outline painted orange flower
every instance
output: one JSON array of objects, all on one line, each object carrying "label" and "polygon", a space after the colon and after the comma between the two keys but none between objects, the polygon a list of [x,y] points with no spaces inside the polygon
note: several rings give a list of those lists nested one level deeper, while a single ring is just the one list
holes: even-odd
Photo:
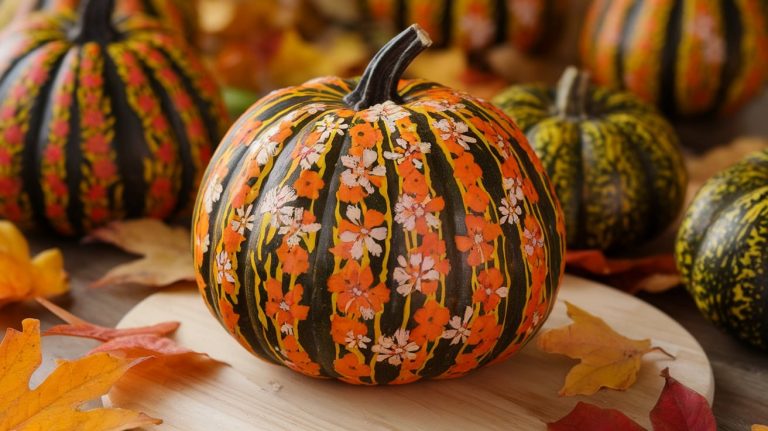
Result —
[{"label": "painted orange flower", "polygon": [[370,149],[383,140],[382,132],[378,128],[367,122],[362,122],[351,127],[350,132],[352,148],[349,153],[354,153],[361,154],[363,149]]},{"label": "painted orange flower", "polygon": [[503,161],[501,168],[504,178],[517,178],[522,176],[519,165],[517,161],[514,157],[510,157]]},{"label": "painted orange flower", "polygon": [[293,275],[297,275],[306,272],[309,268],[309,264],[308,260],[309,256],[308,252],[299,245],[291,245],[286,241],[284,241],[277,250],[277,254],[280,262],[281,262],[283,272]]},{"label": "painted orange flower", "polygon": [[475,184],[482,176],[482,170],[478,164],[474,162],[474,157],[469,153],[465,153],[454,160],[454,174],[462,183],[465,187],[469,187],[471,184]]},{"label": "painted orange flower", "polygon": [[476,345],[485,342],[495,342],[499,337],[501,333],[501,325],[497,324],[497,318],[493,315],[484,315],[477,317],[470,328],[471,332],[468,338],[467,343],[471,345]]},{"label": "painted orange flower", "polygon": [[440,238],[439,234],[432,232],[427,232],[422,238],[422,244],[417,249],[417,251],[425,256],[431,256],[435,262],[434,267],[440,274],[448,274],[450,271],[450,263],[446,258],[446,242]]},{"label": "painted orange flower", "polygon": [[484,213],[488,206],[490,199],[487,192],[479,187],[475,184],[470,184],[468,188],[465,197],[465,201],[468,207],[472,210],[479,213]]},{"label": "painted orange flower", "polygon": [[229,253],[233,253],[237,252],[240,248],[240,244],[245,240],[245,237],[237,231],[230,228],[228,228],[223,230],[222,238],[223,236],[224,249]]},{"label": "painted orange flower", "polygon": [[466,218],[467,236],[456,236],[455,238],[458,249],[463,252],[470,252],[467,261],[470,266],[477,266],[492,259],[492,255],[494,251],[494,246],[491,242],[501,235],[501,229],[498,224],[490,222],[479,216],[467,215]]},{"label": "painted orange flower", "polygon": [[411,337],[419,344],[425,344],[426,341],[432,341],[441,337],[445,326],[450,319],[450,312],[446,307],[442,306],[435,300],[428,300],[414,315],[414,320],[419,324],[411,333]]},{"label": "painted orange flower", "polygon": [[324,181],[317,172],[309,170],[303,170],[297,180],[295,181],[294,186],[298,196],[313,199],[317,199],[319,196],[319,192],[325,185]]},{"label": "painted orange flower", "polygon": [[474,292],[473,297],[473,302],[481,302],[486,313],[492,312],[499,304],[502,298],[506,298],[508,294],[508,288],[503,286],[504,280],[503,276],[500,270],[496,268],[491,268],[483,270],[479,273],[478,278],[479,285]]},{"label": "painted orange flower", "polygon": [[454,378],[459,377],[477,368],[479,365],[477,358],[474,354],[470,353],[462,353],[456,357],[455,364],[449,368],[449,370],[441,377],[450,378]]},{"label": "painted orange flower", "polygon": [[383,309],[383,304],[389,301],[389,290],[382,282],[373,287],[374,280],[371,268],[367,266],[363,268],[355,261],[351,259],[340,272],[332,275],[328,280],[328,288],[330,292],[338,294],[337,303],[338,310],[345,313],[350,317],[355,317],[359,315],[368,320],[373,318],[375,314]]},{"label": "painted orange flower", "polygon": [[519,335],[523,334],[527,336],[531,334],[538,326],[542,322],[547,311],[547,303],[540,298],[536,297],[532,297],[526,307],[523,320],[520,325],[517,331]]},{"label": "painted orange flower", "polygon": [[238,322],[240,316],[235,312],[231,303],[223,298],[219,298],[218,305],[219,312],[223,322],[228,331],[233,334],[235,333]]},{"label": "painted orange flower", "polygon": [[367,335],[368,328],[365,324],[353,319],[334,315],[331,322],[331,331],[332,337],[335,343],[345,345],[348,349],[352,349],[356,348],[363,349],[367,348],[367,344],[372,340]]},{"label": "painted orange flower", "polygon": [[349,256],[356,260],[361,259],[366,251],[372,256],[380,256],[383,251],[383,247],[379,244],[386,239],[388,230],[386,226],[381,226],[386,222],[384,214],[376,210],[368,209],[363,214],[359,207],[351,205],[346,208],[346,219],[342,219],[339,225],[339,238],[343,244],[348,244]]},{"label": "painted orange flower", "polygon": [[[414,195],[419,199],[425,196],[429,193],[429,188],[424,175],[416,169],[412,169],[404,178],[402,186],[405,192]],[[407,165],[404,162],[401,166]]]},{"label": "painted orange flower", "polygon": [[284,364],[294,370],[310,376],[320,376],[320,368],[319,364],[313,362],[309,356],[301,347],[296,339],[292,334],[283,339],[284,350],[283,348],[282,353],[287,360]]},{"label": "painted orange flower", "polygon": [[360,361],[356,355],[352,353],[347,353],[342,358],[334,360],[334,370],[344,377],[358,379],[362,377],[369,377],[371,374],[371,370],[368,365]]},{"label": "painted orange flower", "polygon": [[294,322],[298,320],[305,320],[308,316],[309,306],[299,305],[303,295],[303,285],[297,284],[287,293],[283,293],[282,283],[275,279],[269,279],[266,283],[268,298],[265,308],[266,312],[270,317],[276,319],[282,333],[293,334],[294,328]]}]

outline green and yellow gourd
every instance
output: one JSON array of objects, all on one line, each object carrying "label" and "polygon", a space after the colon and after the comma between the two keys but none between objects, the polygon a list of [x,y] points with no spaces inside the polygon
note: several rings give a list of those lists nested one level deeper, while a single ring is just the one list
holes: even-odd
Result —
[{"label": "green and yellow gourd", "polygon": [[761,5],[765,0],[666,0],[650,1],[628,0],[596,0],[592,4],[583,29],[581,45],[581,55],[583,66],[592,72],[597,83],[611,87],[627,89],[646,101],[655,104],[668,115],[676,117],[700,117],[732,113],[761,91],[768,75],[768,20]]},{"label": "green and yellow gourd", "polygon": [[589,75],[569,67],[556,88],[540,85],[512,86],[493,99],[522,129],[541,160],[552,181],[565,213],[568,246],[572,248],[610,250],[639,244],[659,234],[674,221],[682,206],[687,182],[687,174],[674,130],[653,108],[628,93],[590,85]]},{"label": "green and yellow gourd", "polygon": [[768,149],[749,157],[706,182],[688,209],[678,235],[676,249],[676,260],[685,284],[702,313],[710,320],[742,340],[768,350],[768,248]]},{"label": "green and yellow gourd", "polygon": [[259,101],[237,121],[215,153],[204,179],[193,216],[193,251],[198,283],[209,309],[241,344],[259,357],[311,376],[340,379],[353,384],[401,384],[425,378],[453,378],[489,363],[508,358],[529,340],[550,313],[563,270],[564,234],[562,214],[546,174],[522,134],[507,116],[491,105],[466,94],[423,80],[398,81],[407,66],[431,42],[423,31],[414,25],[395,38],[376,55],[359,81],[328,77],[274,92]]},{"label": "green and yellow gourd", "polygon": [[111,18],[114,5],[113,0],[89,0],[79,14],[38,14],[2,37],[0,56],[0,217],[26,225],[36,221],[63,234],[80,234],[109,221],[129,217],[168,218],[190,204],[215,144],[223,134],[227,119],[217,86],[187,46],[150,18],[140,15],[114,25]]}]

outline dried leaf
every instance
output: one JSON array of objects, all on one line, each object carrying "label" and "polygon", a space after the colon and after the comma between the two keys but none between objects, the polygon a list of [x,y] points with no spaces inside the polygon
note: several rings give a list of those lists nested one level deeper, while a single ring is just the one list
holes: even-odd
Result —
[{"label": "dried leaf", "polygon": [[752,425],[751,430],[752,431],[768,431],[768,426],[764,425],[754,424],[756,425]]},{"label": "dried leaf", "polygon": [[655,431],[716,431],[717,427],[715,419],[707,400],[701,395],[682,384],[670,376],[668,367],[662,371],[661,376],[665,378],[666,382],[658,401],[650,413],[651,422]]},{"label": "dried leaf", "polygon": [[601,250],[576,250],[567,252],[566,260],[567,270],[572,273],[599,280],[633,294],[642,291],[658,293],[668,290],[681,284],[681,279],[672,254],[668,254],[634,259],[609,259]]},{"label": "dried leaf", "polygon": [[613,431],[617,430],[628,431],[644,431],[644,428],[618,410],[612,409],[604,409],[589,403],[579,402],[569,414],[558,421],[546,424],[548,431]]},{"label": "dried leaf", "polygon": [[592,395],[603,387],[618,390],[625,390],[635,383],[643,355],[653,351],[658,351],[673,357],[661,348],[651,346],[650,340],[633,340],[618,334],[602,320],[571,304],[566,302],[568,315],[575,322],[570,325],[545,332],[538,339],[538,348],[545,352],[563,354],[582,361],[568,373],[560,395],[566,396],[581,395]]},{"label": "dried leaf", "polygon": [[130,253],[144,256],[143,258],[123,265],[116,266],[100,279],[92,283],[92,287],[101,287],[109,285],[132,283],[150,286],[166,286],[181,281],[194,281],[193,258],[189,243],[189,231],[181,227],[171,227],[160,221],[149,219],[131,221],[116,222],[92,232],[87,240],[95,240],[110,243]]},{"label": "dried leaf", "polygon": [[0,346],[0,403],[0,430],[32,430],[65,431],[74,429],[92,431],[116,431],[157,424],[163,422],[138,412],[115,408],[102,408],[85,411],[79,409],[84,403],[107,393],[115,382],[130,368],[143,360],[130,360],[103,353],[89,356],[73,361],[61,361],[56,369],[34,390],[29,390],[29,379],[42,362],[39,321],[34,319],[24,319],[22,333],[9,328]]},{"label": "dried leaf", "polygon": [[61,253],[58,249],[50,249],[42,252],[31,259],[27,241],[19,230],[9,221],[0,221],[0,306],[13,302],[21,301],[37,297],[48,297],[58,295],[68,291],[69,287]]},{"label": "dried leaf", "polygon": [[47,300],[37,299],[41,304],[69,324],[55,326],[44,333],[43,336],[73,336],[98,340],[104,342],[89,352],[91,354],[102,352],[120,352],[129,358],[177,356],[186,354],[205,355],[180,346],[166,336],[176,331],[181,324],[177,322],[167,322],[145,327],[119,329],[109,328],[93,324],[77,317]]}]

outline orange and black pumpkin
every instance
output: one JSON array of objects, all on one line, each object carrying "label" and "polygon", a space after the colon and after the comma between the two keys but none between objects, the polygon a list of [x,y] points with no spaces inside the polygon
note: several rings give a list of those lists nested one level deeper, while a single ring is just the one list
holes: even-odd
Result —
[{"label": "orange and black pumpkin", "polygon": [[564,219],[547,176],[525,137],[507,116],[490,104],[466,94],[423,80],[398,81],[407,66],[431,42],[423,31],[413,25],[386,45],[374,58],[361,79],[322,78],[266,95],[241,117],[215,153],[198,196],[193,219],[193,245],[197,280],[210,310],[236,339],[254,354],[311,376],[334,378],[357,384],[398,384],[426,378],[455,378],[483,365],[509,357],[529,340],[551,311],[563,269]]},{"label": "orange and black pumpkin", "polygon": [[85,2],[79,15],[38,14],[1,38],[0,63],[0,216],[25,225],[35,220],[63,234],[79,234],[114,219],[145,216],[165,218],[184,208],[195,194],[204,168],[227,120],[217,86],[189,49],[150,18],[138,16],[116,24],[111,21],[114,0],[93,0]]},{"label": "orange and black pumpkin", "polygon": [[762,89],[768,74],[768,22],[761,6],[762,0],[692,0],[638,1],[596,0],[592,5],[583,31],[581,52],[583,65],[591,71],[597,84],[626,88],[648,102],[655,103],[667,114],[678,117],[698,117],[732,113]]}]

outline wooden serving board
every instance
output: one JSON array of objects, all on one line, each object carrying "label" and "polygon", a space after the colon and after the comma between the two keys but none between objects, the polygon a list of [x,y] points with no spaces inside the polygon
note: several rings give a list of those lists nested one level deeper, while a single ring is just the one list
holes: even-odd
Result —
[{"label": "wooden serving board", "polygon": [[587,401],[601,406],[620,409],[645,427],[649,425],[648,415],[664,385],[659,371],[668,366],[674,377],[712,401],[714,394],[714,381],[708,358],[695,339],[671,318],[645,302],[616,290],[584,279],[566,276],[554,310],[544,328],[558,327],[569,323],[564,304],[565,299],[599,316],[620,333],[633,338],[652,338],[653,342],[677,357],[674,361],[655,353],[646,355],[637,383],[625,392],[605,390],[591,397],[560,398],[557,393],[574,361],[563,356],[539,352],[533,341],[516,356],[504,363],[486,368],[456,380],[426,381],[404,386],[382,387],[357,387],[338,382],[312,379],[257,359],[236,343],[209,313],[195,290],[168,290],[152,295],[127,314],[118,326],[126,327],[146,325],[168,320],[183,322],[176,336],[181,344],[226,362],[230,366],[204,367],[145,364],[119,382],[106,401],[119,406],[139,410],[165,421],[157,430],[201,431],[294,430],[425,430],[429,429],[450,430],[485,429],[491,430],[545,430],[545,423],[566,415],[578,401]]}]

